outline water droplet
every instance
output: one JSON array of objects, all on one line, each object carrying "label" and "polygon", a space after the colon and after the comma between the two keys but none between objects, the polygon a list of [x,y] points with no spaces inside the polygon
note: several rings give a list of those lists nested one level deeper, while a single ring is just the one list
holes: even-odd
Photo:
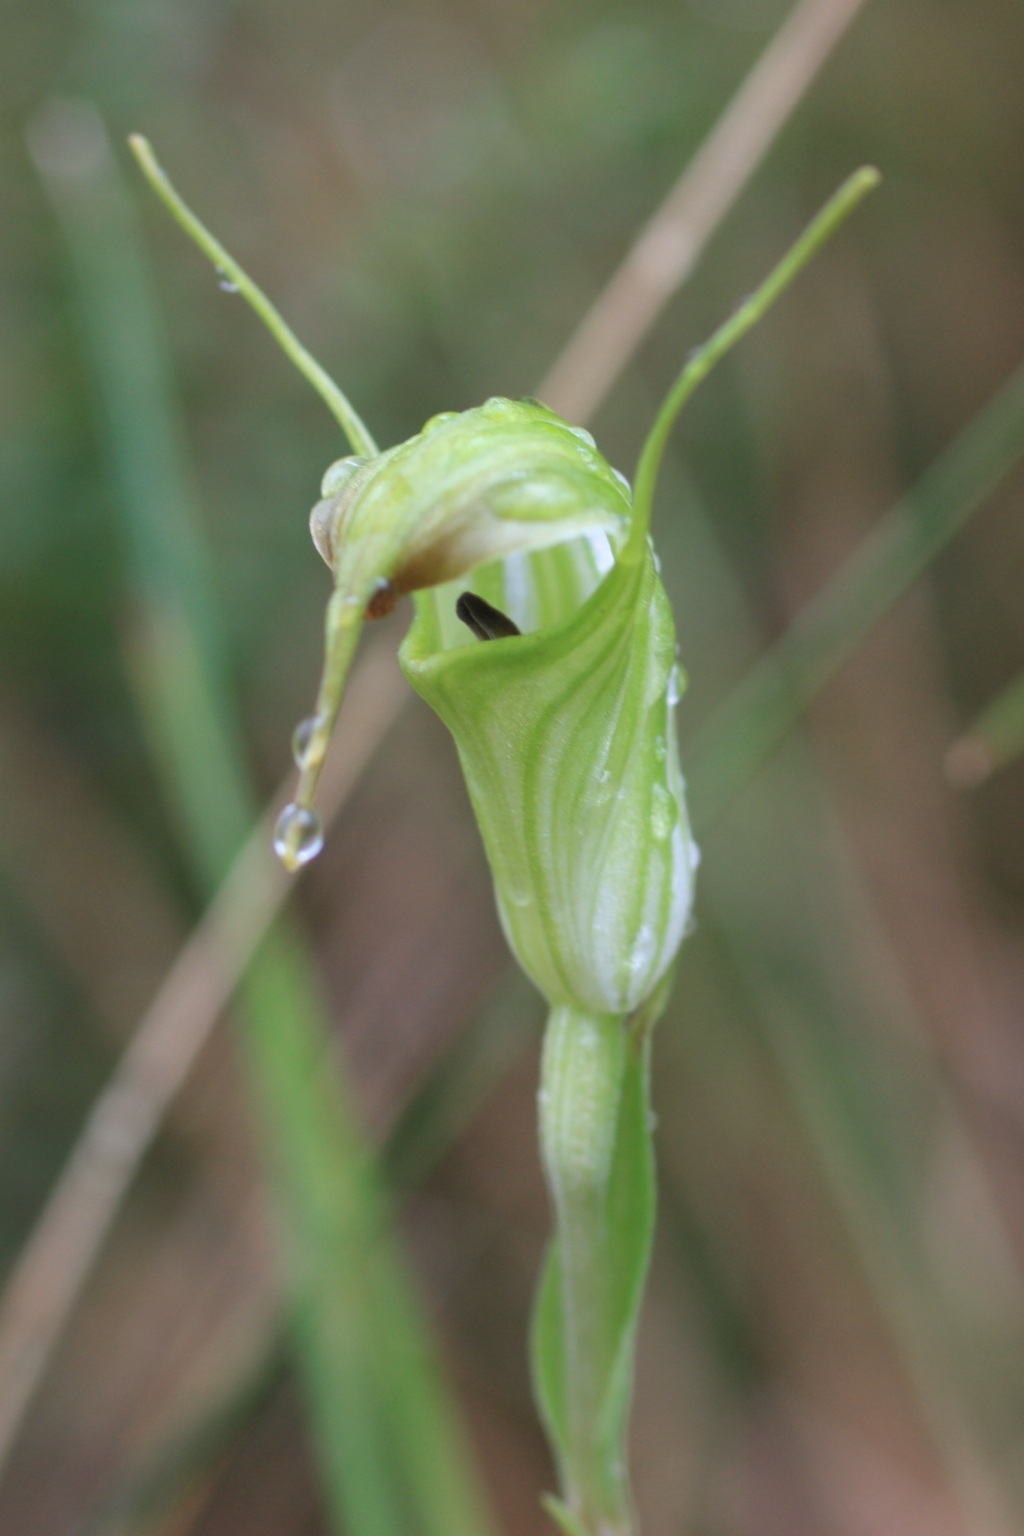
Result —
[{"label": "water droplet", "polygon": [[218,268],[218,285],[222,291],[230,293],[238,293],[239,289],[238,284],[231,279],[226,272]]},{"label": "water droplet", "polygon": [[584,428],[570,425],[569,430],[574,436],[592,448],[596,446],[595,439],[591,433]]},{"label": "water droplet", "polygon": [[670,709],[678,704],[682,691],[680,667],[674,664],[670,672],[666,689],[666,703]]},{"label": "water droplet", "polygon": [[657,553],[652,539],[649,535],[647,541],[650,550],[655,571],[659,574],[661,573],[661,563],[660,558]]},{"label": "water droplet", "polygon": [[294,761],[300,770],[306,766],[306,758],[312,737],[317,725],[317,716],[312,716],[301,721],[294,730],[292,737],[292,750]]},{"label": "water droplet", "polygon": [[427,420],[421,430],[421,436],[428,435],[448,422],[456,418],[460,413],[453,411],[444,411],[436,414]]},{"label": "water droplet", "polygon": [[338,495],[359,470],[370,462],[368,458],[357,456],[349,456],[331,464],[325,473],[321,485],[321,493],[324,499]]},{"label": "water droplet", "polygon": [[274,850],[288,869],[294,871],[310,861],[319,853],[323,845],[323,828],[321,818],[315,810],[292,803],[284,808],[275,826]]},{"label": "water droplet", "polygon": [[651,826],[652,834],[657,841],[665,841],[671,834],[678,818],[679,807],[675,798],[663,785],[656,783],[653,788],[651,811]]},{"label": "water droplet", "polygon": [[595,806],[600,806],[605,804],[611,799],[614,792],[611,770],[606,768],[594,775],[594,785],[592,795],[592,799]]},{"label": "water droplet", "polygon": [[612,473],[614,477],[624,489],[628,497],[631,497],[632,493],[631,485],[628,479],[623,473],[612,467]]},{"label": "water droplet", "polygon": [[661,761],[665,758],[667,751],[666,738],[659,736],[655,739],[654,746],[655,756]]},{"label": "water droplet", "polygon": [[699,867],[701,862],[701,851],[698,845],[691,838],[688,840],[689,856],[689,862],[691,873],[695,873]]},{"label": "water droplet", "polygon": [[656,946],[656,937],[654,929],[650,925],[644,924],[638,930],[628,961],[629,970],[635,975],[642,973],[649,968],[654,957]]}]

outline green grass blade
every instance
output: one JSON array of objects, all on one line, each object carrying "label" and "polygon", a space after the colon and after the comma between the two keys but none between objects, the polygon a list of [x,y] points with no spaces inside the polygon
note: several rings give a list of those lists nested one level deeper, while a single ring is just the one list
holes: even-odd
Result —
[{"label": "green grass blade", "polygon": [[[384,1203],[336,1068],[308,957],[295,932],[280,924],[272,930],[244,979],[240,1022],[247,1066],[262,1116],[290,1265],[297,1350],[336,1524],[351,1536],[477,1536],[488,1528],[425,1325],[389,1234]],[[108,448],[117,483],[145,640],[145,711],[169,793],[182,810],[183,844],[203,887],[212,890],[251,824],[252,806],[226,687],[223,654],[175,411],[170,372],[134,219],[96,117],[85,107],[61,107],[37,125],[32,144],[67,235],[88,344],[106,412]]]},{"label": "green grass blade", "polygon": [[727,804],[793,726],[806,706],[835,674],[861,640],[961,528],[1024,453],[1024,371],[1019,369],[933,464],[909,496],[901,500],[801,614],[778,643],[767,651],[688,746],[683,758],[696,827],[706,825]]},{"label": "green grass blade", "polygon": [[1011,683],[977,718],[966,733],[954,743],[946,757],[946,773],[951,782],[962,788],[970,788],[982,783],[995,772],[1024,753],[1024,670]]}]

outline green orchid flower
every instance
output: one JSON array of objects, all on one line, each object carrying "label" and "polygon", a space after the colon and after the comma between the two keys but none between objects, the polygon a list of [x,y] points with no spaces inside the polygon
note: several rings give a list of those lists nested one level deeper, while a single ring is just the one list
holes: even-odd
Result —
[{"label": "green orchid flower", "polygon": [[311,521],[312,537],[335,576],[325,624],[325,662],[315,712],[295,733],[298,791],[278,823],[274,846],[293,870],[315,855],[323,841],[313,795],[363,620],[387,612],[400,593],[413,592],[416,616],[399,655],[406,677],[447,724],[454,737],[492,872],[500,917],[511,949],[550,1003],[539,1094],[541,1151],[556,1222],[534,1316],[532,1355],[537,1398],[558,1466],[560,1493],[547,1507],[569,1536],[627,1536],[635,1529],[625,1452],[635,1330],[650,1255],[655,1203],[649,1096],[649,1044],[690,914],[697,855],[689,832],[673,720],[682,687],[672,616],[648,533],[657,470],[673,422],[699,381],[757,320],[879,177],[868,167],[848,179],[764,283],[687,363],[660,412],[638,462],[635,495],[598,452],[591,437],[535,401],[491,400],[476,409],[436,416],[411,440],[381,454],[344,396],[297,342],[265,297],[181,202],[141,141],[133,146],[160,197],[259,313],[337,415],[356,453],[329,467]]},{"label": "green orchid flower", "polygon": [[[365,614],[382,611],[403,591],[416,590],[416,619],[399,657],[406,676],[453,731],[494,876],[498,908],[511,948],[549,1000],[618,1014],[631,1011],[649,995],[675,954],[690,911],[693,863],[677,757],[674,711],[680,688],[671,611],[647,541],[631,546],[629,487],[596,450],[589,435],[569,426],[539,403],[493,400],[474,410],[433,419],[418,436],[369,462],[346,459],[329,469],[311,521],[317,546],[333,569],[336,583],[327,621],[327,657],[317,714],[300,729],[298,755],[303,774],[298,801],[283,815],[278,847],[294,863],[309,851],[302,838],[343,678]],[[503,636],[482,646],[456,614],[465,584],[511,622]]]}]

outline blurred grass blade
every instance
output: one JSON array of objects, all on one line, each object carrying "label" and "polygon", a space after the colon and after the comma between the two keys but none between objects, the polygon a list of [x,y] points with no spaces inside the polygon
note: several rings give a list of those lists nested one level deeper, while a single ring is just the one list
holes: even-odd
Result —
[{"label": "blurred grass blade", "polygon": [[[215,1338],[210,1349],[216,1360],[212,1371],[204,1359],[204,1372],[215,1383],[184,1430],[177,1425],[154,1447],[150,1447],[89,1513],[80,1536],[127,1536],[156,1527],[158,1519],[167,1521],[209,1477],[239,1428],[279,1383],[285,1357],[283,1333],[276,1318],[270,1317],[262,1334],[255,1323],[244,1350],[238,1350],[232,1323],[227,1348]],[[391,1186],[410,1190],[423,1182],[471,1119],[508,1069],[541,1033],[544,1015],[538,995],[515,964],[506,964],[476,1016],[454,1040],[421,1085],[388,1137],[383,1153]]]},{"label": "blurred grass blade", "polygon": [[863,0],[798,0],[657,210],[639,232],[619,267],[594,301],[534,393],[565,418],[582,424],[594,415],[666,303],[688,277],[707,244],[862,5]]},{"label": "blurred grass blade", "polygon": [[1024,369],[1019,369],[926,472],[914,490],[893,509],[792,624],[784,636],[756,664],[690,744],[683,756],[695,826],[705,826],[734,796],[796,722],[803,710],[839,669],[855,647],[952,538],[1024,453]]},{"label": "blurred grass blade", "polygon": [[984,782],[995,772],[1024,753],[1024,670],[1014,680],[978,717],[967,732],[953,743],[946,756],[945,769],[948,780],[959,788],[972,788]]},{"label": "blurred grass blade", "polygon": [[[803,743],[797,738],[758,780],[735,813],[717,829],[702,883],[705,900],[748,1004],[850,1243],[960,1518],[959,1528],[973,1536],[1008,1536],[1020,1527],[1019,1498],[999,1472],[999,1459],[979,1417],[973,1384],[960,1367],[948,1300],[936,1285],[921,1224],[916,1137],[907,1127],[921,1107],[877,1049],[878,1014],[892,1001],[884,983],[858,978],[846,936],[853,930],[842,870],[830,855],[835,843],[825,795]],[[946,1112],[939,1075],[915,1077],[912,1090],[935,1094],[937,1116]]]},{"label": "blurred grass blade", "polygon": [[[488,1527],[428,1335],[390,1235],[376,1176],[338,1074],[308,957],[295,933],[280,924],[271,930],[243,980],[240,1020],[247,1064],[265,1133],[290,1266],[296,1341],[335,1522],[351,1536],[397,1536],[420,1531],[436,1536],[476,1536]],[[179,809],[186,853],[205,892],[217,885],[255,817],[227,689],[223,646],[186,469],[166,354],[131,209],[94,110],[79,103],[54,103],[34,122],[30,143],[67,235],[86,335],[106,413],[108,444],[129,546],[144,643],[145,713],[168,794]]]}]

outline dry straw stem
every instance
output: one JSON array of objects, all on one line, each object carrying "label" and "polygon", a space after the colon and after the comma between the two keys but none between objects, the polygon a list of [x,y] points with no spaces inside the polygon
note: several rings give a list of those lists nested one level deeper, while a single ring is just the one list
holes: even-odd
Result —
[{"label": "dry straw stem", "polygon": [[582,424],[593,415],[672,294],[687,278],[706,244],[748,181],[858,10],[864,0],[800,0],[658,211],[644,228],[538,388],[536,395],[565,418]]},{"label": "dry straw stem", "polygon": [[[0,1471],[6,1461],[27,1409],[142,1157],[290,885],[270,851],[270,834],[279,806],[275,803],[265,815],[163,983],[90,1117],[0,1297]],[[752,71],[709,137],[585,318],[536,393],[562,414],[582,421],[600,404],[672,292],[684,282],[704,247],[864,0],[801,0]],[[321,805],[327,825],[402,706],[405,695],[396,669],[376,648],[352,674],[340,731],[324,776]]]},{"label": "dry straw stem", "polygon": [[[13,1270],[0,1303],[0,1469],[8,1457],[20,1425],[126,1191],[161,1122],[293,882],[271,850],[272,829],[280,805],[275,801],[255,828],[206,913],[177,958],[92,1111],[67,1164]],[[326,821],[338,812],[400,711],[408,693],[389,644],[382,638],[370,648],[354,671],[337,736],[324,773],[321,803]]]}]

